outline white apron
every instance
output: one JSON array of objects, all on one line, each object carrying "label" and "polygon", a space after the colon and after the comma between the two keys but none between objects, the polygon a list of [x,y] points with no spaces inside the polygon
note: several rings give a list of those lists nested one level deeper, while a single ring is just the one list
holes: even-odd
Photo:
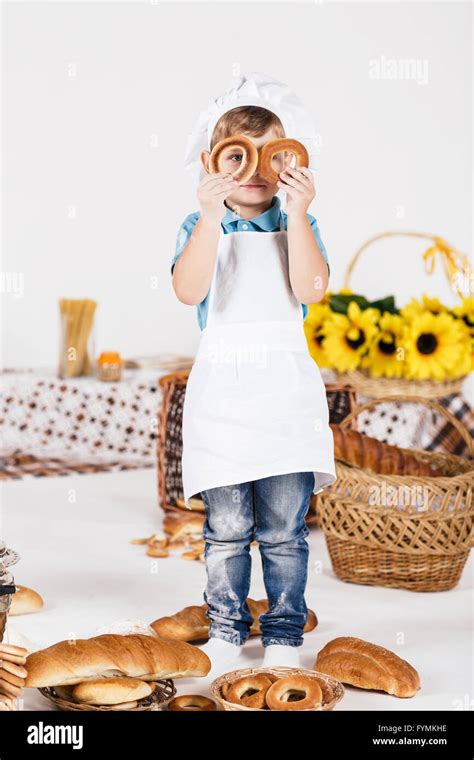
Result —
[{"label": "white apron", "polygon": [[207,323],[202,332],[198,352],[187,382],[183,411],[182,431],[183,439],[182,476],[185,506],[191,509],[188,499],[206,489],[237,484],[277,475],[309,471],[315,474],[314,494],[336,481],[333,440],[324,385],[319,368],[309,353],[303,325],[302,307],[293,294],[289,281],[287,235],[280,217],[280,232],[247,232],[221,233],[210,290]]}]

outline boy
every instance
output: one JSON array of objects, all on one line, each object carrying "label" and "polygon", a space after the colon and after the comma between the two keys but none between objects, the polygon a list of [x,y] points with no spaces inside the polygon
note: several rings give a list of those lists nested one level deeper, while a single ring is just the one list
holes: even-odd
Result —
[{"label": "boy", "polygon": [[[290,156],[277,155],[272,163],[280,178],[275,186],[261,177],[257,170],[248,182],[239,186],[229,172],[209,173],[210,150],[224,137],[242,133],[251,139],[259,151],[266,142],[285,136],[283,125],[277,114],[259,105],[240,105],[224,113],[215,124],[209,148],[199,154],[206,174],[200,183],[197,195],[201,211],[186,217],[179,232],[177,250],[172,263],[173,287],[180,302],[196,306],[202,335],[196,360],[188,380],[183,411],[183,483],[186,506],[191,495],[202,494],[206,516],[203,531],[208,582],[204,594],[210,621],[209,640],[203,647],[213,663],[211,675],[216,675],[241,654],[252,620],[247,603],[251,570],[250,543],[258,540],[269,610],[259,618],[265,654],[262,667],[277,665],[298,667],[307,610],[304,595],[307,578],[308,553],[306,516],[311,496],[335,481],[333,446],[324,384],[318,368],[309,355],[302,324],[309,304],[320,301],[328,286],[329,265],[315,219],[306,212],[316,193],[310,169],[290,167]],[[286,214],[281,209],[278,189],[287,193]],[[231,160],[236,163],[241,159],[238,150]]]}]

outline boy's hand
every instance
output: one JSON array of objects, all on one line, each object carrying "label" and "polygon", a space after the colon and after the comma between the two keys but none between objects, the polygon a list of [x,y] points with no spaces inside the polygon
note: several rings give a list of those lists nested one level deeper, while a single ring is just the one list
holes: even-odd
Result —
[{"label": "boy's hand", "polygon": [[311,171],[305,167],[300,167],[296,169],[292,167],[288,167],[280,173],[280,179],[277,183],[279,188],[285,190],[287,194],[286,203],[286,211],[288,215],[305,215],[311,202],[314,198],[316,193]]},{"label": "boy's hand", "polygon": [[223,172],[207,174],[200,183],[198,188],[197,195],[201,208],[202,214],[211,219],[221,221],[225,210],[224,201],[238,185],[232,175]]}]

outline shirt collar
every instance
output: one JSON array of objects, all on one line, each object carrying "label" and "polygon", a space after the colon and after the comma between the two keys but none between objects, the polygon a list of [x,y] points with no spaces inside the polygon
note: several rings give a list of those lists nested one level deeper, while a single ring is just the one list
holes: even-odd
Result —
[{"label": "shirt collar", "polygon": [[[248,220],[252,225],[259,228],[263,231],[274,231],[280,228],[280,216],[281,202],[279,197],[275,195],[272,200],[271,206],[264,212]],[[236,214],[230,209],[228,208],[222,220],[222,225],[236,225],[238,221],[243,218]]]}]

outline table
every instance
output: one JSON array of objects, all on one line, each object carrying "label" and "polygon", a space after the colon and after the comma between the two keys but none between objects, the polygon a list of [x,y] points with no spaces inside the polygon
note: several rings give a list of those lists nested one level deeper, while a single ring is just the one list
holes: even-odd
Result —
[{"label": "table", "polygon": [[103,382],[92,376],[63,379],[58,377],[54,369],[45,369],[5,372],[1,375],[2,395],[2,426],[1,453],[6,454],[16,450],[42,457],[59,457],[69,461],[134,463],[145,466],[154,463],[156,458],[157,415],[161,397],[159,379],[167,371],[135,369],[124,369],[121,382]]}]

